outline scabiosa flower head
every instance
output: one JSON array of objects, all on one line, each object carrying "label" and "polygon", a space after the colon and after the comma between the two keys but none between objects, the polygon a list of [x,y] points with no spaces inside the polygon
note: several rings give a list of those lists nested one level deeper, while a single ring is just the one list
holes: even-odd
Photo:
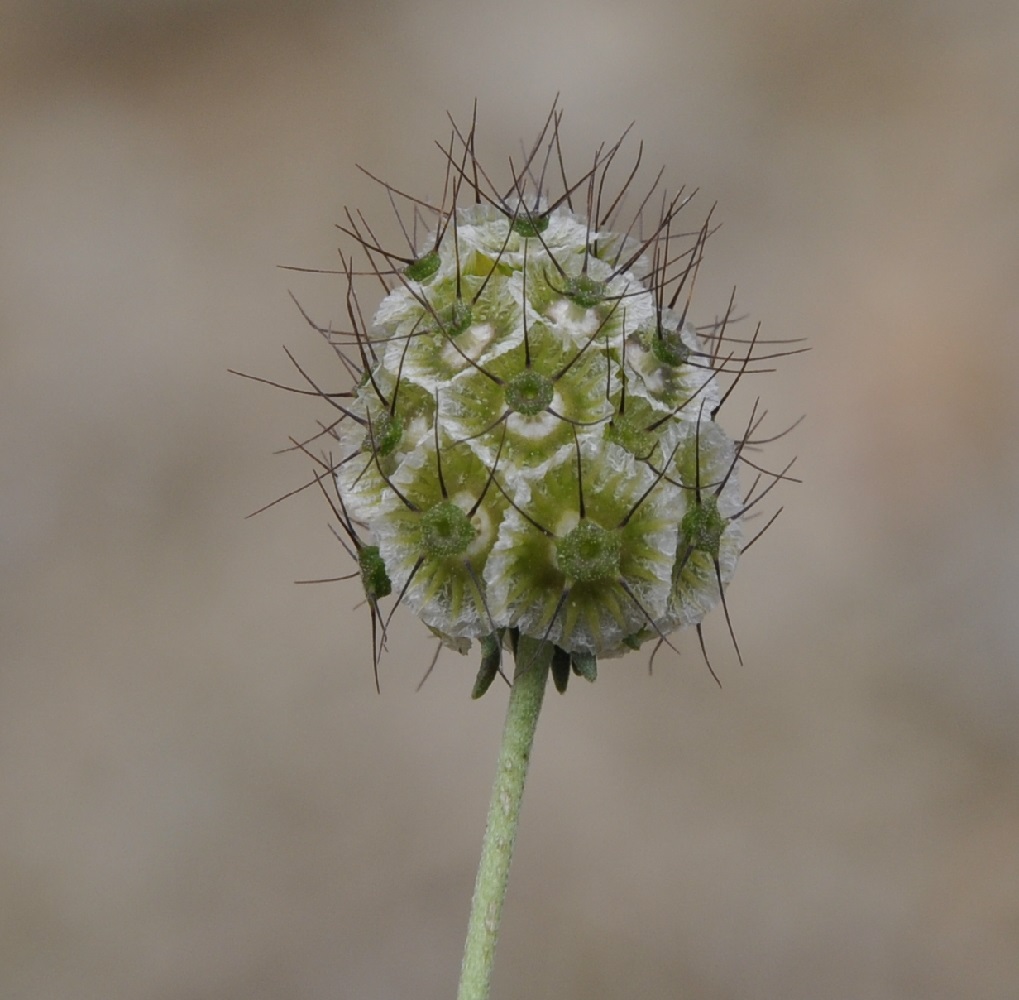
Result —
[{"label": "scabiosa flower head", "polygon": [[[593,680],[598,659],[666,641],[675,629],[699,623],[723,597],[743,548],[745,516],[787,471],[769,473],[749,457],[760,420],[756,406],[740,437],[732,439],[716,419],[737,381],[786,349],[762,355],[758,336],[732,337],[733,300],[721,319],[698,330],[689,316],[691,292],[711,229],[710,220],[684,233],[677,217],[690,198],[659,193],[657,179],[627,222],[620,221],[641,157],[612,197],[607,182],[624,140],[597,152],[590,168],[568,182],[559,134],[560,115],[556,108],[505,189],[498,189],[475,155],[475,129],[454,129],[446,149],[445,194],[437,207],[384,185],[402,225],[401,202],[427,231],[399,251],[384,248],[363,215],[348,213],[344,229],[368,264],[341,252],[347,283],[348,331],[323,330],[356,383],[350,393],[324,394],[340,413],[326,431],[336,442],[327,468],[335,482],[337,511],[371,609],[375,654],[385,639],[381,599],[411,609],[446,644],[462,651],[479,639],[483,662],[474,693],[481,694],[499,668],[499,650],[524,636],[554,644],[553,676],[562,690],[571,670]],[[370,320],[362,308],[361,281],[375,278],[384,293]],[[741,493],[741,465],[752,470],[752,487]],[[649,223],[651,200],[661,206]]]}]

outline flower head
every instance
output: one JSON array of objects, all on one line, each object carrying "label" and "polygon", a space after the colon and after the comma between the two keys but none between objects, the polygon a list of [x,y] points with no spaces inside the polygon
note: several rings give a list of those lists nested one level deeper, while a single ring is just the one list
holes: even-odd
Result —
[{"label": "flower head", "polygon": [[[430,230],[401,253],[382,248],[364,217],[348,213],[346,227],[386,292],[369,323],[357,289],[364,273],[344,254],[350,330],[326,333],[356,384],[327,431],[338,443],[329,467],[339,497],[336,508],[359,565],[378,645],[379,601],[388,597],[415,612],[444,643],[464,651],[473,639],[481,640],[483,666],[474,694],[483,690],[499,668],[499,650],[522,635],[554,644],[553,674],[562,690],[571,670],[593,680],[598,659],[666,641],[674,629],[699,623],[723,597],[743,548],[745,516],[786,472],[768,472],[748,457],[760,422],[756,407],[741,436],[733,440],[716,419],[737,382],[786,350],[761,355],[761,339],[732,337],[733,301],[721,320],[699,329],[688,318],[692,288],[711,229],[710,218],[685,235],[677,220],[690,198],[656,193],[657,180],[626,227],[619,222],[623,196],[631,188],[641,154],[618,195],[608,198],[605,183],[624,141],[599,150],[590,169],[568,184],[564,167],[556,108],[523,163],[500,193],[475,157],[475,125],[465,133],[455,126],[446,154],[446,186],[438,207],[385,186],[393,205],[405,202]],[[649,226],[645,207],[654,195],[663,207]],[[741,464],[755,477],[746,495],[740,489]],[[563,176],[562,190],[555,194],[545,174]]]}]

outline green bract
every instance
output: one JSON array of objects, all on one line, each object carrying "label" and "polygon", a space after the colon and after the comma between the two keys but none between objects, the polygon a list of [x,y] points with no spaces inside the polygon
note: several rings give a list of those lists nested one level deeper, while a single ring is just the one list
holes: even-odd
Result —
[{"label": "green bract", "polygon": [[[662,641],[679,626],[696,625],[722,597],[740,555],[742,517],[752,504],[740,494],[736,469],[755,422],[737,443],[714,420],[734,381],[752,369],[757,339],[726,340],[730,313],[700,334],[687,319],[688,297],[709,230],[707,223],[681,246],[673,220],[686,201],[664,198],[660,218],[640,240],[641,225],[614,225],[619,197],[603,212],[604,177],[620,146],[599,154],[591,171],[556,199],[546,188],[540,163],[559,154],[558,119],[547,127],[505,194],[498,192],[474,161],[473,131],[447,150],[447,202],[435,210],[427,237],[400,255],[380,248],[372,232],[348,219],[371,267],[349,269],[351,342],[338,348],[357,385],[330,431],[339,441],[334,476],[349,534],[359,540],[364,584],[373,609],[390,591],[454,649],[481,639],[484,656],[475,693],[483,691],[499,668],[498,650],[524,636],[554,643],[557,684],[573,671],[593,680],[597,659]],[[388,287],[370,323],[364,323],[353,275],[373,271]],[[387,188],[393,202],[407,195]]]}]

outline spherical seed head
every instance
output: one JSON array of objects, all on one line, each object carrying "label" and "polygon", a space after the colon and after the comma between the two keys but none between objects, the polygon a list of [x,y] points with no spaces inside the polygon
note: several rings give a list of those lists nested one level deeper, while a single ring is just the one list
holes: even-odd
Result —
[{"label": "spherical seed head", "polygon": [[[596,659],[659,641],[679,625],[697,624],[719,599],[736,566],[744,507],[735,473],[741,450],[714,419],[725,398],[719,380],[752,359],[721,345],[725,331],[702,338],[675,304],[702,252],[708,224],[690,247],[678,249],[671,229],[680,201],[668,202],[657,225],[638,242],[635,227],[609,225],[598,206],[610,156],[600,156],[587,182],[590,217],[572,207],[569,194],[551,200],[532,162],[515,177],[508,197],[478,184],[472,132],[457,154],[449,150],[452,201],[436,211],[432,230],[410,255],[382,254],[400,265],[380,267],[375,237],[353,231],[389,289],[368,326],[359,325],[360,305],[350,309],[360,366],[354,398],[342,406],[336,481],[345,512],[372,543],[357,550],[365,591],[373,601],[393,593],[450,646],[482,638],[490,662],[503,639],[518,633],[555,644],[575,670],[594,678]],[[550,156],[558,149],[558,133],[544,140]]]},{"label": "spherical seed head", "polygon": [[[682,386],[693,396],[706,387],[706,378],[645,335],[658,315],[651,285],[618,260],[623,237],[599,233],[596,247],[588,221],[562,205],[547,214],[543,233],[511,222],[511,213],[486,205],[457,210],[457,226],[447,224],[435,247],[439,265],[405,271],[405,278],[379,306],[369,344],[377,361],[357,400],[371,419],[370,434],[351,433],[361,445],[337,476],[342,494],[375,537],[401,600],[443,635],[480,637],[510,628],[585,655],[615,655],[665,631],[682,519],[689,506],[685,481],[665,469],[691,426],[708,419],[681,405]],[[404,427],[426,411],[427,427],[408,448]],[[671,330],[669,344],[684,346],[693,333]]]}]

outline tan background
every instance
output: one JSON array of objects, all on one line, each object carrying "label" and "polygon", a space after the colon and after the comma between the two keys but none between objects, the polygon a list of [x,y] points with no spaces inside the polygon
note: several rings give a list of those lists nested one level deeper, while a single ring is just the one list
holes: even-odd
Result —
[{"label": "tan background", "polygon": [[498,997],[840,1000],[1019,997],[1019,530],[1017,524],[1019,393],[1019,10],[1013,2],[654,2],[288,4],[6,0],[0,68],[0,573],[0,995],[15,1000],[384,1000],[452,997],[505,692],[469,702],[474,663],[446,655],[420,695],[413,692],[432,650],[421,625],[401,615],[376,697],[356,585],[292,587],[291,580],[346,570],[320,498],[305,496],[250,521],[242,515],[302,481],[308,462],[269,454],[323,413],[311,403],[227,376],[227,366],[289,380],[284,341],[323,379],[338,369],[286,298],[290,287],[323,319],[343,320],[339,280],[277,271],[277,263],[332,266],[343,204],[388,210],[355,161],[426,197],[439,194],[446,109],[463,119],[480,99],[482,148],[496,166],[538,125],[559,90],[574,170],[631,120],[671,182],[698,185],[723,222],[697,286],[701,320],[723,308],[731,282],[770,336],[808,336],[815,350],[756,386],[779,422],[810,414],[783,454],[798,453],[805,486],[780,491],[787,512],[744,563],[730,599],[748,666],[738,667],[717,615],[707,630],[725,690],[708,678],[691,635],[647,677],[642,656],[605,666],[599,682],[550,699],[538,742],[494,987]]}]

